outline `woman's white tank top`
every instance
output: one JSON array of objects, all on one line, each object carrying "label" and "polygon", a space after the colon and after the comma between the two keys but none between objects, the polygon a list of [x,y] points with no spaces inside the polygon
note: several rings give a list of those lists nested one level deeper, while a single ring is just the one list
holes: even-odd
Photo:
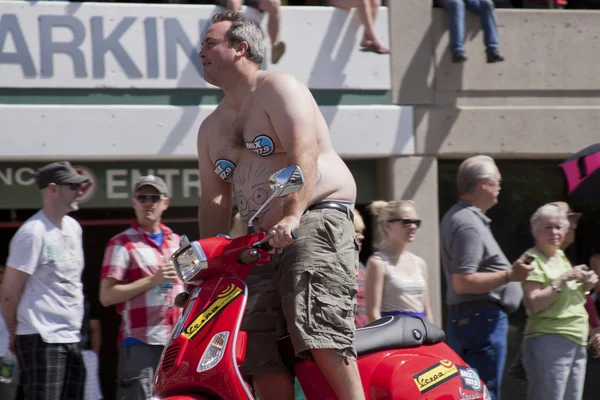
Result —
[{"label": "woman's white tank top", "polygon": [[386,263],[386,275],[384,280],[381,307],[381,312],[392,312],[396,311],[411,312],[424,312],[425,308],[424,304],[425,298],[426,283],[422,271],[420,263],[417,257],[411,254],[412,260],[416,271],[416,275],[405,275],[398,271],[390,262],[389,258],[381,252],[377,252],[373,254],[380,257]]}]

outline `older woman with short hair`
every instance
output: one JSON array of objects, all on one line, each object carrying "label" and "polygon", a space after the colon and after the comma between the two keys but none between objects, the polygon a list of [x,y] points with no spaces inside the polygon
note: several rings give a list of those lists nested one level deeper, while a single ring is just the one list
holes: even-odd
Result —
[{"label": "older woman with short hair", "polygon": [[525,306],[529,317],[524,333],[523,352],[523,362],[528,378],[528,400],[578,400],[582,398],[586,367],[587,355],[586,347],[588,338],[588,315],[585,309],[585,293],[596,285],[598,277],[584,265],[572,267],[560,247],[569,228],[569,222],[564,211],[553,205],[546,205],[539,208],[531,218],[531,227],[535,242],[535,246],[526,252],[533,257],[532,265],[534,269],[523,284]]}]

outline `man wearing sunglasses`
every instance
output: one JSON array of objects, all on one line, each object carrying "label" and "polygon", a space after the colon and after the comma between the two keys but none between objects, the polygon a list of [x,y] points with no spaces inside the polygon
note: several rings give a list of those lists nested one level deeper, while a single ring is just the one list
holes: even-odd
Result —
[{"label": "man wearing sunglasses", "polygon": [[497,203],[501,185],[501,175],[493,159],[489,156],[479,155],[467,159],[461,163],[457,176],[457,188],[460,199],[443,217],[440,225],[441,245],[441,261],[446,275],[447,289],[447,303],[450,307],[450,312],[447,331],[449,345],[472,367],[476,369],[489,391],[493,400],[500,400],[501,381],[507,352],[508,313],[515,311],[520,304],[523,294],[520,283],[525,280],[533,268],[524,262],[524,256],[511,265],[496,241],[490,228],[490,219],[484,214]]},{"label": "man wearing sunglasses", "polygon": [[136,215],[136,219],[131,227],[111,239],[107,245],[101,274],[100,293],[100,301],[104,306],[115,305],[123,320],[119,336],[119,353],[117,399],[144,400],[152,397],[152,386],[154,373],[164,347],[180,312],[180,308],[176,307],[169,308],[177,294],[184,290],[182,283],[177,278],[174,267],[170,261],[170,255],[179,248],[180,237],[165,225],[161,223],[162,216],[169,206],[169,189],[163,179],[152,175],[140,177],[135,185],[132,198],[132,205]]},{"label": "man wearing sunglasses", "polygon": [[67,214],[78,209],[77,197],[81,194],[80,186],[89,179],[79,174],[68,162],[56,162],[42,167],[36,171],[35,179],[42,195],[43,207],[23,224],[11,240],[6,270],[2,287],[2,313],[9,332],[9,347],[16,353],[21,374],[20,379],[26,399],[67,399],[82,398],[85,378],[85,369],[80,348],[80,332],[83,313],[83,298],[81,276],[84,265],[81,225]]}]

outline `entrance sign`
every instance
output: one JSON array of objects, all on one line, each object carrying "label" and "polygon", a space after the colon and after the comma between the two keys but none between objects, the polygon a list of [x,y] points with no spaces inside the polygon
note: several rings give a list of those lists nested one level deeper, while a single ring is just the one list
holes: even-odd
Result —
[{"label": "entrance sign", "polygon": [[[83,193],[79,200],[81,208],[131,208],[132,191],[136,181],[143,175],[155,175],[164,179],[169,189],[171,197],[170,207],[193,207],[198,206],[201,193],[198,167],[195,161],[172,162],[168,161],[146,162],[95,162],[71,161],[77,172],[91,179],[83,188]],[[41,197],[35,181],[35,170],[49,162],[0,162],[0,209],[33,209],[41,207]],[[376,198],[376,162],[372,160],[350,160],[346,162],[354,176],[360,189],[357,203],[366,203]]]}]

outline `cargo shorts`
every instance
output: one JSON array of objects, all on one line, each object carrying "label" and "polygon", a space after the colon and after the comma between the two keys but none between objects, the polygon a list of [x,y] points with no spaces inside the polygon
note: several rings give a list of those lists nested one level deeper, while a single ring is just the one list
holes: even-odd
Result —
[{"label": "cargo shorts", "polygon": [[354,346],[355,324],[354,313],[357,293],[358,251],[353,223],[349,215],[333,209],[320,209],[306,212],[301,219],[297,239],[280,254],[275,254],[269,264],[256,266],[247,280],[249,292],[246,311],[241,328],[248,333],[246,358],[241,370],[243,374],[249,375],[279,373],[289,374],[278,353],[277,341],[284,333],[289,332],[295,352],[299,357],[310,359],[310,349],[336,349],[343,358],[357,358]]}]

